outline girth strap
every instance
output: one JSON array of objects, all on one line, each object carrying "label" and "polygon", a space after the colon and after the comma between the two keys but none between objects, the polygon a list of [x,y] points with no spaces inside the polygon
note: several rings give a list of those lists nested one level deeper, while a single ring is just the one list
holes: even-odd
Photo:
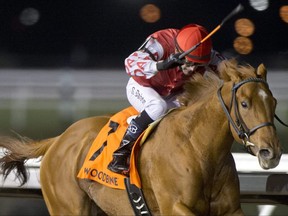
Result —
[{"label": "girth strap", "polygon": [[124,181],[129,200],[134,212],[135,216],[151,216],[151,214],[147,205],[145,201],[144,196],[141,189],[139,188],[135,185],[130,183],[130,178],[128,177],[124,179]]}]

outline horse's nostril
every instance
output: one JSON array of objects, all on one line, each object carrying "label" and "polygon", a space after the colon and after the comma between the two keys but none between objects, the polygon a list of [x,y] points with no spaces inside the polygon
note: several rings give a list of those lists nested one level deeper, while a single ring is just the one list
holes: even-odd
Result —
[{"label": "horse's nostril", "polygon": [[270,159],[272,156],[271,152],[269,151],[271,150],[265,149],[261,149],[259,152],[260,156],[266,159]]}]

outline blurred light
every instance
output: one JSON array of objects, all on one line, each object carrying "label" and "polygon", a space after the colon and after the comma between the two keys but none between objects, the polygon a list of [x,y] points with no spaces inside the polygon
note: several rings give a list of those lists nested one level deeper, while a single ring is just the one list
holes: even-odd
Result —
[{"label": "blurred light", "polygon": [[245,18],[241,18],[241,19],[236,20],[235,25],[235,30],[239,35],[247,37],[247,36],[251,36],[254,33],[255,27],[253,23],[250,19]]},{"label": "blurred light", "polygon": [[161,15],[160,9],[156,6],[153,4],[147,4],[141,8],[140,11],[140,16],[145,22],[152,23],[156,22],[160,19]]},{"label": "blurred light", "polygon": [[279,14],[281,18],[284,22],[288,23],[288,5],[284,5],[286,6],[282,6],[280,9]]},{"label": "blurred light", "polygon": [[234,41],[233,45],[235,50],[239,53],[245,55],[249,54],[253,49],[253,44],[251,40],[252,39],[250,39],[246,37],[238,36],[240,37],[237,37]]},{"label": "blurred light", "polygon": [[269,6],[269,1],[267,0],[249,0],[251,6],[256,10],[261,11],[266,10]]},{"label": "blurred light", "polygon": [[30,26],[35,24],[39,21],[40,15],[39,11],[37,9],[33,8],[26,8],[20,13],[19,17],[20,23],[24,24],[22,25]]}]

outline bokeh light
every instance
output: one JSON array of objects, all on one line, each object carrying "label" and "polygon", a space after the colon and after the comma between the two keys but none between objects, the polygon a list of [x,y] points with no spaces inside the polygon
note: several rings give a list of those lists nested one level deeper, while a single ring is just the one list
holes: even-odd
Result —
[{"label": "bokeh light", "polygon": [[279,14],[281,18],[284,22],[288,23],[288,5],[285,5],[281,7],[279,13]]},{"label": "bokeh light", "polygon": [[245,18],[241,18],[241,19],[236,20],[235,25],[235,30],[239,35],[247,37],[247,36],[251,36],[254,33],[255,27],[253,23],[250,19]]},{"label": "bokeh light", "polygon": [[159,8],[153,4],[147,4],[141,8],[140,11],[140,16],[145,22],[149,23],[153,23],[157,22],[160,18],[161,16],[161,12]]},{"label": "bokeh light", "polygon": [[233,46],[235,50],[239,53],[243,55],[247,55],[247,54],[251,53],[251,52],[253,49],[253,44],[250,38],[245,37],[241,36],[237,37],[234,41]]},{"label": "bokeh light", "polygon": [[266,10],[269,6],[269,1],[267,0],[249,0],[250,4],[255,10],[262,11]]},{"label": "bokeh light", "polygon": [[40,14],[38,10],[34,8],[29,7],[31,8],[26,8],[23,10],[22,11],[19,16],[20,23],[22,23],[22,24],[27,26],[31,26],[35,24],[39,21],[40,17]]}]

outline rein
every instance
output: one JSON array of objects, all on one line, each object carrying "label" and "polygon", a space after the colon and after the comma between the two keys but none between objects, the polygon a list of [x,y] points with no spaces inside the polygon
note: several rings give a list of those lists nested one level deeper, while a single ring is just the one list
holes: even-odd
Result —
[{"label": "rein", "polygon": [[[238,136],[242,141],[244,145],[250,154],[252,154],[251,150],[250,150],[249,146],[254,146],[254,144],[249,141],[249,137],[257,130],[260,128],[267,126],[271,126],[275,128],[275,127],[274,123],[270,122],[265,122],[258,125],[251,129],[248,128],[245,123],[242,119],[239,112],[236,95],[237,90],[243,85],[249,82],[260,82],[264,84],[269,88],[268,84],[264,79],[258,78],[248,78],[234,85],[232,89],[232,98],[230,104],[230,110],[228,110],[224,102],[223,98],[221,94],[221,90],[223,86],[223,82],[222,84],[218,90],[217,93],[219,99],[223,109],[227,117],[229,122],[232,126],[238,135]],[[232,107],[233,103],[234,105],[234,110],[236,118],[235,122],[230,115],[230,114]],[[276,119],[281,122],[282,122],[275,113],[275,115]]]}]

